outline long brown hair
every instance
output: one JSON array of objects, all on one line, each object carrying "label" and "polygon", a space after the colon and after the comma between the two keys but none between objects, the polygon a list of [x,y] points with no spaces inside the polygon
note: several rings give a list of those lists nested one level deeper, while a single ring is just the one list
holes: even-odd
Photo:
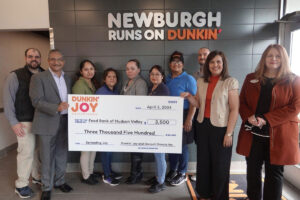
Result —
[{"label": "long brown hair", "polygon": [[272,44],[268,46],[263,53],[259,62],[255,70],[255,76],[259,81],[264,82],[265,80],[264,74],[266,70],[266,58],[269,52],[273,47],[275,49],[279,52],[280,56],[281,64],[274,79],[274,82],[276,82],[283,79],[284,78],[292,78],[292,73],[290,69],[289,60],[289,58],[286,49],[282,46],[278,44]]},{"label": "long brown hair", "polygon": [[209,69],[209,65],[210,61],[216,57],[218,55],[222,58],[223,66],[223,68],[221,74],[220,73],[221,80],[224,80],[228,78],[229,76],[227,60],[224,53],[221,51],[215,50],[211,52],[210,53],[207,57],[206,61],[204,65],[203,71],[204,75],[204,80],[205,82],[209,82],[210,81],[209,78],[211,75],[211,73]]}]

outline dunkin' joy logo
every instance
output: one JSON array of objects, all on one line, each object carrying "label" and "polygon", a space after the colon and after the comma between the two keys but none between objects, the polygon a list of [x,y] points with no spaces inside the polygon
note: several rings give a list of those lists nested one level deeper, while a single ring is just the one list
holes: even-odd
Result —
[{"label": "dunkin' joy logo", "polygon": [[95,112],[98,105],[98,103],[99,97],[85,96],[72,96],[72,101],[74,105],[71,109],[74,112],[79,112],[77,111],[85,112],[92,111],[90,112]]}]

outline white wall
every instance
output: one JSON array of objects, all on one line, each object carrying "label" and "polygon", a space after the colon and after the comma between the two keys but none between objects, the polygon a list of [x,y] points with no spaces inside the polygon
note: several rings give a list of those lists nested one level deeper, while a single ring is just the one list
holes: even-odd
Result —
[{"label": "white wall", "polygon": [[49,29],[49,17],[48,0],[0,0],[0,30],[14,30],[19,29],[23,30],[28,29]]},{"label": "white wall", "polygon": [[291,13],[296,11],[300,11],[300,1],[298,0],[287,0],[286,10],[286,14]]}]

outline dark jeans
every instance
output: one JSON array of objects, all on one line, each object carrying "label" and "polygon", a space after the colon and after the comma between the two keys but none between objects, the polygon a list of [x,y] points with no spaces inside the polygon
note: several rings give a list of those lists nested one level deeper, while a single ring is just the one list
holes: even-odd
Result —
[{"label": "dark jeans", "polygon": [[111,164],[112,152],[101,152],[101,158],[102,166],[105,178],[106,177],[107,177],[111,175]]},{"label": "dark jeans", "polygon": [[261,200],[262,194],[262,176],[261,172],[263,163],[265,166],[265,177],[263,193],[263,200],[280,200],[282,193],[282,183],[284,167],[280,165],[274,165],[270,164],[270,139],[254,135],[253,134],[253,138],[251,150],[249,157],[246,158],[247,164],[247,194],[250,200]]},{"label": "dark jeans", "polygon": [[182,153],[180,154],[168,154],[170,165],[170,169],[176,171],[177,171],[182,174],[185,174],[187,170],[189,157],[188,145],[186,144],[182,146]]},{"label": "dark jeans", "polygon": [[198,194],[201,198],[210,198],[213,200],[229,200],[229,185],[230,167],[231,159],[232,147],[224,147],[223,142],[224,136],[226,132],[227,127],[216,127],[211,124],[209,119],[205,118],[203,122],[200,125],[197,121],[198,126],[197,127],[197,171],[196,190]]},{"label": "dark jeans", "polygon": [[131,153],[131,176],[135,177],[139,175],[143,172],[142,168],[143,154],[144,153]]}]

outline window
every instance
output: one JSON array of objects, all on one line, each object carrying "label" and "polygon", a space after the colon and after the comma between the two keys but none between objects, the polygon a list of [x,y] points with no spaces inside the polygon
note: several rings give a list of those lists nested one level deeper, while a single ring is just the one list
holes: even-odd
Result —
[{"label": "window", "polygon": [[291,68],[292,72],[300,76],[300,44],[300,29],[299,29],[292,32],[291,33],[290,53],[290,58]]}]

